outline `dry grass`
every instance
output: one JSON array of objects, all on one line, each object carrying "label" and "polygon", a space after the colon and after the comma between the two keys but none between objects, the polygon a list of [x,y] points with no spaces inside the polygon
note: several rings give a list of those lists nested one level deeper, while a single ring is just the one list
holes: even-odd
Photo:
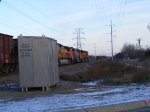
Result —
[{"label": "dry grass", "polygon": [[150,59],[147,59],[143,61],[143,63],[144,67],[149,68],[150,68]]},{"label": "dry grass", "polygon": [[137,68],[134,66],[125,65],[125,64],[117,62],[105,61],[98,61],[86,71],[85,72],[81,72],[71,75],[65,75],[67,74],[60,75],[60,79],[68,81],[79,82],[86,82],[94,80],[104,79],[107,80],[108,83],[113,84],[121,84],[134,83],[138,83],[145,82],[150,80],[150,71],[148,69],[144,68]]}]

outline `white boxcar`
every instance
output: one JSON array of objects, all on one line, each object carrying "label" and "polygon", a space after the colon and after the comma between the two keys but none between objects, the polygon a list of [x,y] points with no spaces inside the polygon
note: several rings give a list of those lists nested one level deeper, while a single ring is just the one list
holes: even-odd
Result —
[{"label": "white boxcar", "polygon": [[57,41],[53,39],[43,36],[42,37],[28,36],[18,36],[18,43],[19,61],[19,65],[20,83],[20,87],[22,87],[22,91],[24,91],[24,88],[27,92],[28,87],[42,87],[43,89],[44,92],[45,88],[48,92],[50,90],[50,86],[55,85],[59,82],[58,62],[57,49]]}]

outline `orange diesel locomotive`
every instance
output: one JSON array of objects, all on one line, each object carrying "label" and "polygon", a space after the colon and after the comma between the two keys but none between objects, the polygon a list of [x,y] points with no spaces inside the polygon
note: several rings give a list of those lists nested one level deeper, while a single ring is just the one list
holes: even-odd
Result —
[{"label": "orange diesel locomotive", "polygon": [[59,65],[64,64],[70,64],[78,62],[85,62],[89,60],[88,57],[88,52],[87,51],[81,50],[71,47],[64,46],[58,43],[57,46],[58,59],[58,63]]}]

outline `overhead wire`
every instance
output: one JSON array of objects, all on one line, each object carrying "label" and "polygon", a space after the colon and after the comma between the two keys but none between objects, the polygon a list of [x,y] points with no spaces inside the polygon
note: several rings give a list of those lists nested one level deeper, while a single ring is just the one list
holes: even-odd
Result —
[{"label": "overhead wire", "polygon": [[[117,23],[116,21],[117,27],[117,29],[116,34],[118,32],[117,36],[119,34],[123,20],[124,16],[127,3],[127,0],[126,0],[124,5],[123,4],[124,2],[121,0],[119,0],[118,9],[118,13],[116,15],[118,16],[114,17],[116,16],[113,16],[113,11],[112,13],[113,9],[112,11],[113,7],[112,4],[113,6],[113,1],[111,0],[111,4],[110,2],[111,6],[110,5],[111,12],[110,10],[111,14],[111,16],[110,16],[112,21],[113,18],[114,19],[116,19]],[[99,13],[98,8],[97,9],[97,10],[100,22],[101,22]],[[100,4],[101,6],[101,12],[103,13],[102,8],[103,10],[102,5],[103,4]],[[96,4],[96,0],[95,0],[95,4]],[[97,7],[97,5],[95,6]],[[103,16],[103,14],[101,15]],[[102,16],[101,18],[103,18]],[[113,21],[116,22],[114,20]]]},{"label": "overhead wire", "polygon": [[35,22],[47,28],[56,32],[58,32],[64,34],[64,33],[58,31],[49,27],[50,26],[45,25],[31,17],[23,12],[19,10],[5,1],[2,1],[4,2],[0,2],[2,3],[8,7],[15,11],[21,15],[26,17]]},{"label": "overhead wire", "polygon": [[127,0],[125,2],[125,4],[123,12],[121,19],[119,28],[118,33],[119,34],[122,23],[122,22],[124,15],[127,3]]},{"label": "overhead wire", "polygon": [[101,21],[99,12],[98,7],[96,1],[96,0],[95,1],[95,3],[98,15],[101,26],[103,33],[104,37],[106,37],[104,31],[103,27],[102,26],[102,21]]},{"label": "overhead wire", "polygon": [[[120,0],[117,1],[119,1],[118,4],[116,4],[115,8],[116,6],[116,16],[114,21],[112,22],[114,22],[116,27],[115,28],[115,32],[116,32],[117,32],[118,19],[120,14],[119,15],[120,11]],[[117,34],[115,33],[115,37],[113,41],[114,49],[116,45],[116,43],[117,35],[116,35]],[[117,12],[117,10],[118,10],[118,11]]]},{"label": "overhead wire", "polygon": [[115,42],[118,35],[117,34],[119,27],[120,20],[122,8],[122,1],[120,0],[118,0],[117,9],[117,14],[115,23],[116,27],[116,31],[115,29],[116,33],[116,35]]},{"label": "overhead wire", "polygon": [[5,23],[16,27],[28,32],[33,33],[31,34],[36,34],[36,33],[29,30],[25,29],[21,27],[8,22],[1,19],[0,20],[1,21]]},{"label": "overhead wire", "polygon": [[120,30],[121,24],[122,26],[122,21],[124,16],[125,8],[126,8],[127,0],[126,1],[124,7],[123,6],[123,1],[119,0],[118,9],[118,11],[116,19],[117,23],[116,21],[117,24],[116,25],[117,27],[116,34],[115,38],[116,37],[114,41],[114,47],[116,44],[116,39],[118,36]]},{"label": "overhead wire", "polygon": [[101,0],[100,5],[100,10],[101,8],[102,17],[105,25],[104,29],[105,27],[105,36],[107,32],[106,29],[106,25],[107,27],[106,23],[106,19],[104,18],[105,16],[104,8],[104,4],[103,0]]},{"label": "overhead wire", "polygon": [[57,22],[52,19],[41,11],[35,7],[25,0],[22,0],[34,9],[49,19],[57,24],[58,24],[63,27],[68,29],[68,28]]},{"label": "overhead wire", "polygon": [[112,16],[113,15],[112,12],[112,0],[111,0],[111,20],[110,20],[111,22],[113,17]]},{"label": "overhead wire", "polygon": [[19,29],[12,26],[8,24],[4,23],[0,21],[0,24],[2,24],[8,27],[16,30],[22,32],[26,34],[31,34],[29,33],[28,33]]},{"label": "overhead wire", "polygon": [[117,19],[117,29],[118,27],[117,31],[117,33],[119,29],[119,25],[121,17],[122,8],[123,2],[120,0],[119,0],[118,11],[118,15],[116,21]]}]

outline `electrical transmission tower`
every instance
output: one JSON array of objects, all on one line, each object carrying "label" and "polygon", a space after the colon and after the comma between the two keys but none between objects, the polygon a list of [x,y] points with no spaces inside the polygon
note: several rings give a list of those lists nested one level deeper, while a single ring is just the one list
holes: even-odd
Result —
[{"label": "electrical transmission tower", "polygon": [[76,30],[75,28],[75,33],[73,34],[77,34],[77,37],[72,39],[77,39],[77,49],[82,50],[82,46],[81,39],[86,39],[80,36],[82,32],[82,34],[84,34],[81,30],[84,28],[77,28]]},{"label": "electrical transmission tower", "polygon": [[140,41],[143,40],[139,38],[138,40],[137,38],[137,40],[139,44],[139,48],[141,49]]},{"label": "electrical transmission tower", "polygon": [[114,31],[112,27],[113,27],[112,22],[112,20],[110,25],[111,29],[111,34],[110,32],[111,36],[111,44],[112,56],[112,62],[113,60],[113,37],[115,37],[115,35],[113,35],[113,33]]}]

